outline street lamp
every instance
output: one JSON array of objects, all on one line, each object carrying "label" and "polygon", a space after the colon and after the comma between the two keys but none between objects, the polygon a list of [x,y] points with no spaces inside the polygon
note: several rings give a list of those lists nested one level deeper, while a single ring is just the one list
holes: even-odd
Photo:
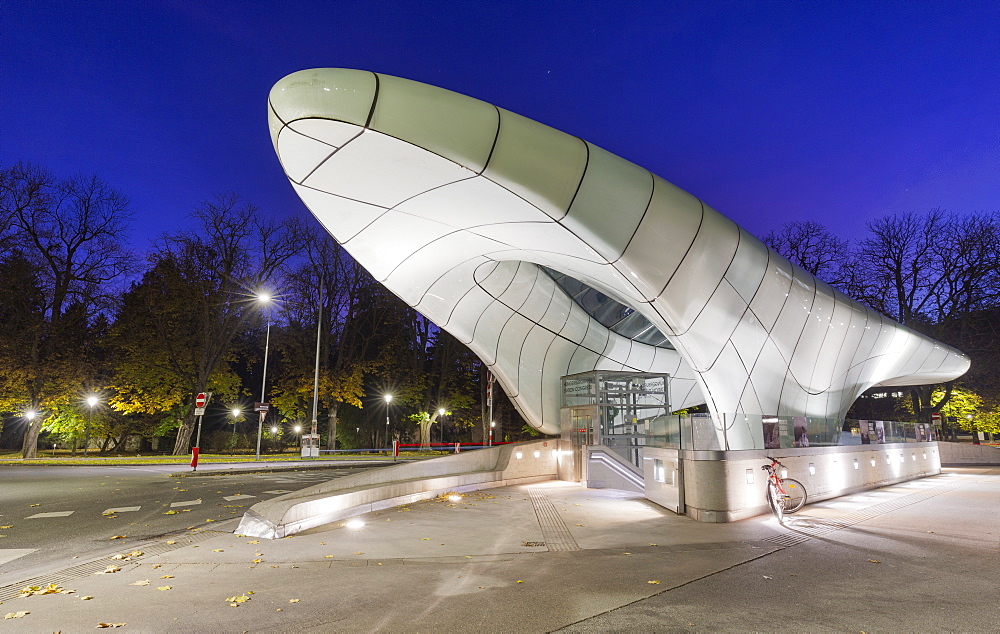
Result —
[{"label": "street lamp", "polygon": [[495,421],[491,421],[490,423],[489,440],[489,446],[492,446],[493,443],[494,429],[496,425]]},{"label": "street lamp", "polygon": [[446,410],[443,408],[439,408],[438,413],[441,419],[440,428],[440,442],[444,443],[443,442],[443,438],[444,418],[446,414]]},{"label": "street lamp", "polygon": [[233,431],[231,439],[231,450],[230,455],[233,456],[236,444],[236,426],[238,418],[241,416],[242,412],[240,408],[233,407],[230,412],[234,419],[233,424]]},{"label": "street lamp", "polygon": [[[265,403],[267,367],[269,348],[270,314],[268,317],[265,344],[265,353],[263,363],[263,372],[261,392],[261,404]],[[262,425],[267,414],[266,410],[260,412],[256,446],[256,461],[260,461],[261,449]],[[257,293],[257,300],[263,304],[268,304],[271,300],[271,296],[266,293]]]},{"label": "street lamp", "polygon": [[88,456],[87,455],[89,443],[89,429],[92,418],[94,406],[98,403],[98,398],[94,395],[87,397],[86,402],[89,407],[89,411],[87,421],[85,427],[85,436],[84,457]]},{"label": "street lamp", "polygon": [[390,423],[389,418],[389,405],[393,398],[392,394],[385,394],[384,398],[386,405],[386,443],[390,442],[389,441],[389,434],[390,430],[389,427]]},{"label": "street lamp", "polygon": [[[317,452],[314,456],[318,457],[318,423],[317,419],[318,401],[318,389],[321,335],[322,329],[323,292],[325,278],[321,275],[320,279],[319,298],[317,309],[317,324],[315,354],[313,401],[312,406],[311,429],[311,443],[315,441]],[[336,450],[336,426],[335,419],[331,421],[333,426],[329,429],[329,444],[331,449]],[[312,454],[312,445],[310,445],[310,457]]]}]

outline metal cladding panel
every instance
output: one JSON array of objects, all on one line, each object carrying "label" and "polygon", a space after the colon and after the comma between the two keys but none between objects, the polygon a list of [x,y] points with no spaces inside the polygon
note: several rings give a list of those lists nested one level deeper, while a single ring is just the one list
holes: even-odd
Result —
[{"label": "metal cladding panel", "polygon": [[[269,95],[268,124],[275,150],[297,193],[320,222],[364,266],[389,289],[464,342],[488,364],[527,420],[546,433],[559,433],[559,378],[568,373],[625,367],[672,374],[671,397],[675,408],[707,402],[713,414],[731,421],[730,445],[757,442],[751,427],[741,428],[735,414],[840,417],[862,391],[873,384],[894,385],[936,382],[956,378],[969,368],[967,356],[903,327],[853,301],[788,262],[729,219],[663,179],[585,141],[478,100],[432,86],[366,71],[319,69],[295,73],[277,83]],[[636,310],[666,336],[674,349],[648,346],[607,330],[535,264],[572,277]]]}]

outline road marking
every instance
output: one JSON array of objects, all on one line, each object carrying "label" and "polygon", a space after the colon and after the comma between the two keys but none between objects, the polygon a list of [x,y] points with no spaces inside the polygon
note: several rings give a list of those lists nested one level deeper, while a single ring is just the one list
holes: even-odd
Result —
[{"label": "road marking", "polygon": [[131,506],[129,507],[109,508],[102,513],[106,515],[109,514],[127,512],[137,511],[141,509],[141,506]]},{"label": "road marking", "polygon": [[271,490],[269,491],[264,491],[263,493],[267,494],[278,495],[292,492],[288,490]]},{"label": "road marking", "polygon": [[3,564],[32,553],[38,549],[0,549],[0,564]]},{"label": "road marking", "polygon": [[178,507],[198,505],[202,503],[201,498],[196,500],[185,501],[179,502],[170,503],[170,507]]},{"label": "road marking", "polygon": [[74,513],[74,511],[60,511],[58,512],[49,512],[39,513],[28,517],[24,519],[48,518],[53,517],[65,517],[70,515]]},{"label": "road marking", "polygon": [[250,498],[254,498],[257,496],[242,494],[238,494],[230,496],[224,496],[223,499],[227,501],[233,501],[245,499]]}]

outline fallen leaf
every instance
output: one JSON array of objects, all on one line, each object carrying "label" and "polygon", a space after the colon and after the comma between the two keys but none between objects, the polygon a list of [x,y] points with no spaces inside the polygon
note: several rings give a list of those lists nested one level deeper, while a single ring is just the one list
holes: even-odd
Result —
[{"label": "fallen leaf", "polygon": [[172,588],[172,586],[168,586],[170,585],[166,586],[162,586],[157,588],[159,591],[164,591],[171,590]]},{"label": "fallen leaf", "polygon": [[130,585],[137,586],[147,586],[151,583],[150,582],[149,580],[138,580],[134,582]]},{"label": "fallen leaf", "polygon": [[157,568],[161,567],[161,564],[155,564],[151,566],[153,569],[157,569]]},{"label": "fallen leaf", "polygon": [[255,559],[253,559],[252,562],[253,563],[257,564],[262,563],[263,560],[259,558]]},{"label": "fallen leaf", "polygon": [[119,539],[123,539],[127,537],[126,535],[115,535],[110,538],[112,540]]},{"label": "fallen leaf", "polygon": [[659,580],[651,580],[646,582],[649,584],[652,584],[657,585],[661,583]]},{"label": "fallen leaf", "polygon": [[165,542],[165,543],[169,545],[175,544],[177,543],[176,540],[169,540]]},{"label": "fallen leaf", "polygon": [[6,619],[11,619],[22,618],[26,615],[31,613],[27,611],[20,611],[18,612],[7,613],[4,617]]},{"label": "fallen leaf", "polygon": [[89,595],[85,595],[87,596],[81,596],[79,599],[85,601],[94,599],[93,598],[93,597]]},{"label": "fallen leaf", "polygon": [[40,506],[40,504],[30,504],[29,507],[36,507]]},{"label": "fallen leaf", "polygon": [[277,607],[276,612],[280,612],[284,610],[282,608],[278,608]]},{"label": "fallen leaf", "polygon": [[224,549],[213,549],[212,552],[224,552]]},{"label": "fallen leaf", "polygon": [[104,628],[115,628],[124,627],[127,623],[111,623],[99,622],[96,627],[97,629]]},{"label": "fallen leaf", "polygon": [[3,525],[5,526],[0,526],[0,529],[8,529],[13,527],[13,525]]},{"label": "fallen leaf", "polygon": [[246,543],[251,544],[259,544],[260,542],[260,540],[253,540]]},{"label": "fallen leaf", "polygon": [[648,544],[651,546],[656,546],[659,544],[653,543]]},{"label": "fallen leaf", "polygon": [[428,541],[431,539],[429,538],[421,538],[422,541]]},{"label": "fallen leaf", "polygon": [[300,602],[300,599],[296,599],[298,598],[294,599],[289,599],[289,603],[296,603]]},{"label": "fallen leaf", "polygon": [[165,515],[171,515],[176,514],[179,512],[175,510],[169,510],[169,511],[162,513]]},{"label": "fallen leaf", "polygon": [[360,551],[353,553],[357,555],[361,555],[365,554],[364,552]]},{"label": "fallen leaf", "polygon": [[773,579],[773,577],[771,576],[766,575],[762,575],[764,579]]},{"label": "fallen leaf", "polygon": [[872,563],[882,563],[878,560],[870,559],[869,561]]},{"label": "fallen leaf", "polygon": [[93,573],[97,575],[114,573],[120,571],[121,569],[120,567],[115,565],[108,566],[104,571]]},{"label": "fallen leaf", "polygon": [[576,524],[576,526],[583,527],[587,525],[584,524]]},{"label": "fallen leaf", "polygon": [[524,581],[522,580],[517,580],[516,583],[521,584],[519,583],[524,583]]},{"label": "fallen leaf", "polygon": [[629,552],[623,552],[623,555],[630,555],[633,553]]},{"label": "fallen leaf", "polygon": [[325,555],[324,558],[334,558],[334,555]]},{"label": "fallen leaf", "polygon": [[174,578],[174,576],[172,575],[164,575],[158,578],[163,579]]}]

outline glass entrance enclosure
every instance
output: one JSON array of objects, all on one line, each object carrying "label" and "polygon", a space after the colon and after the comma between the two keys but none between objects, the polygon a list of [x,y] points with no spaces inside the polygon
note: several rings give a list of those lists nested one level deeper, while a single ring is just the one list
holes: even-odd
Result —
[{"label": "glass entrance enclosure", "polygon": [[562,416],[564,438],[570,439],[575,450],[587,445],[599,444],[608,447],[626,461],[641,469],[642,462],[642,448],[648,444],[651,428],[656,429],[658,421],[670,414],[669,391],[669,374],[660,374],[599,370],[562,377],[562,408],[570,414]]}]

